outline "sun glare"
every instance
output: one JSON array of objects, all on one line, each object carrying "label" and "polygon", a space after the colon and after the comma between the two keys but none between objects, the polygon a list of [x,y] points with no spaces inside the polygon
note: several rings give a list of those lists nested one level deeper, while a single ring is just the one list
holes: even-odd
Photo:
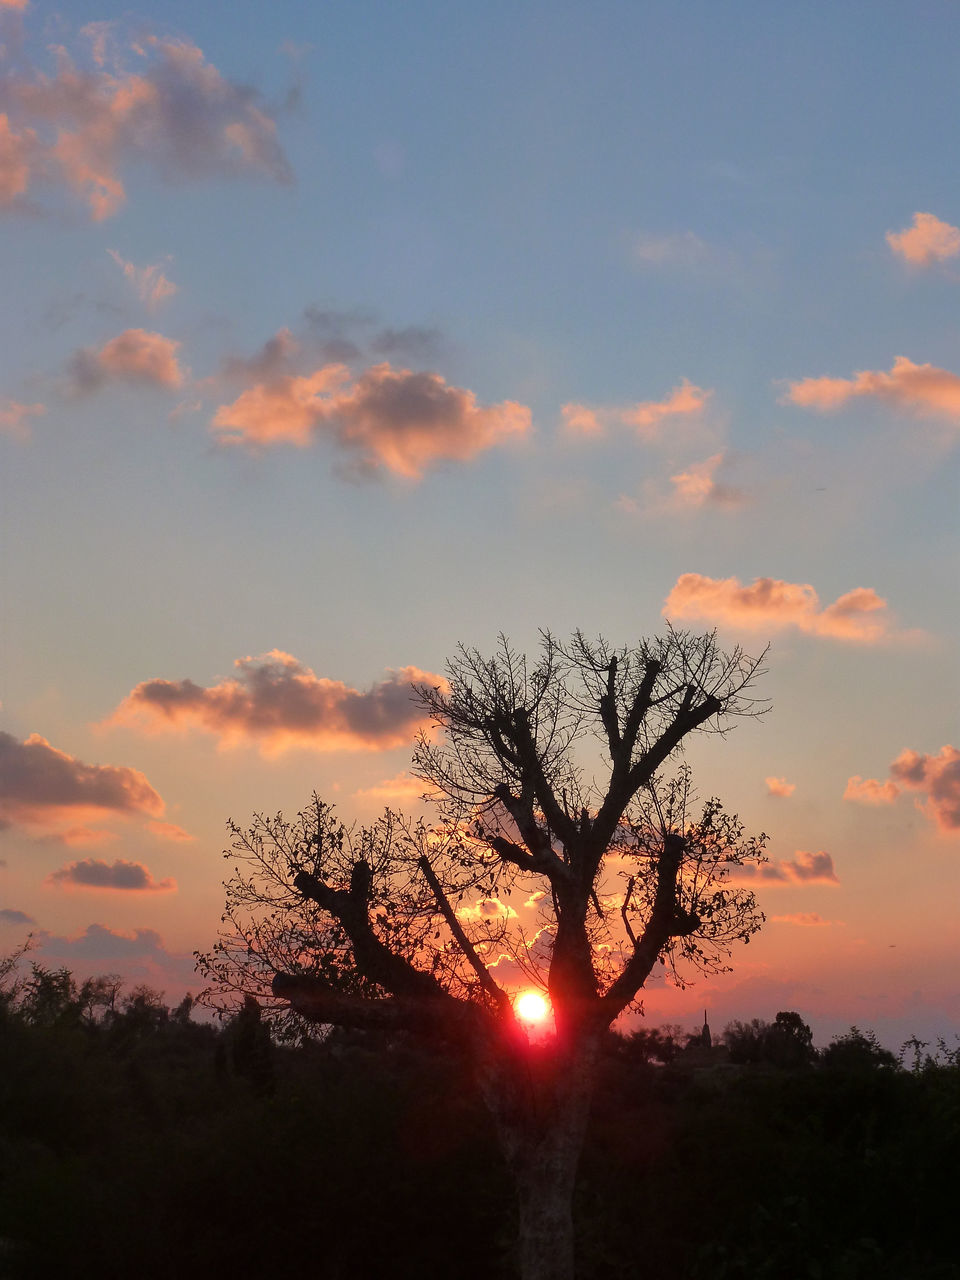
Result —
[{"label": "sun glare", "polygon": [[543,1021],[548,1013],[548,1006],[546,1001],[540,993],[529,989],[519,994],[515,1001],[515,1009],[518,1017],[525,1022],[537,1023]]}]

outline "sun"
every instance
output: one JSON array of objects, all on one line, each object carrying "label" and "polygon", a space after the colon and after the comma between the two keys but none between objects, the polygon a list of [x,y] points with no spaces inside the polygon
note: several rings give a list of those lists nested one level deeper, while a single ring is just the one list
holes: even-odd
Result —
[{"label": "sun", "polygon": [[514,1006],[517,1016],[524,1022],[535,1023],[542,1022],[548,1015],[548,1005],[546,1000],[538,991],[528,990],[521,993],[516,997]]}]

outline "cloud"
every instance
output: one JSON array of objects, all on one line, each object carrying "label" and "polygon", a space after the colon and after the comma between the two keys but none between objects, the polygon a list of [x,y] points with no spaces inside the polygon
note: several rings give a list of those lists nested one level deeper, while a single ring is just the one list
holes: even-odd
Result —
[{"label": "cloud", "polygon": [[793,794],[796,788],[796,784],[790,783],[783,777],[769,776],[765,778],[768,795],[775,797],[786,798]]},{"label": "cloud", "polygon": [[176,882],[170,878],[159,881],[154,880],[149,870],[140,863],[119,859],[110,864],[96,859],[77,860],[51,873],[47,878],[49,884],[104,890],[117,890],[127,892],[164,892],[176,890]]},{"label": "cloud", "polygon": [[427,467],[442,460],[468,460],[480,452],[530,430],[530,409],[510,400],[494,406],[478,406],[473,392],[448,385],[439,374],[392,368],[387,362],[373,366],[354,379],[345,364],[326,365],[305,376],[290,375],[259,383],[243,392],[232,404],[219,406],[211,424],[219,440],[259,447],[285,443],[306,447],[322,434],[331,438],[359,473],[374,474],[386,471],[411,479],[419,478]]},{"label": "cloud", "polygon": [[0,908],[0,925],[36,925],[35,919],[22,911],[10,908]]},{"label": "cloud", "polygon": [[163,801],[141,772],[127,767],[107,765],[89,765],[53,747],[41,735],[33,734],[22,743],[9,734],[0,731],[0,823],[21,825],[55,832],[65,824],[75,823],[91,816],[101,818],[106,814],[159,816],[163,810]]},{"label": "cloud", "polygon": [[10,400],[0,406],[0,431],[5,431],[13,436],[22,440],[28,439],[30,434],[29,419],[46,413],[46,408],[43,404],[37,403],[29,405]]},{"label": "cloud", "polygon": [[26,64],[7,72],[0,90],[0,205],[35,212],[34,189],[65,190],[84,204],[96,222],[116,214],[127,198],[121,171],[146,161],[167,179],[208,179],[212,177],[258,175],[284,184],[292,180],[289,165],[277,140],[275,122],[252,88],[227,81],[195,45],[178,39],[152,37],[125,41],[116,26],[98,22],[84,29],[90,49],[80,66],[62,46],[54,49],[56,64],[52,75]]},{"label": "cloud", "polygon": [[172,282],[162,273],[161,264],[156,264],[137,267],[131,262],[124,260],[116,250],[108,249],[108,253],[122,270],[124,275],[131,283],[140,299],[150,307],[154,307],[164,300],[174,295],[178,290],[178,286]]},{"label": "cloud", "polygon": [[56,936],[44,930],[35,934],[36,951],[31,956],[50,968],[68,967],[77,979],[120,971],[127,984],[144,983],[167,994],[168,1002],[173,1003],[188,990],[196,991],[198,983],[193,955],[168,952],[160,934],[151,928],[136,929],[130,934],[114,931],[102,924],[93,923],[75,937]]},{"label": "cloud", "polygon": [[912,226],[899,232],[888,232],[885,237],[891,249],[912,265],[924,267],[960,254],[960,229],[939,219],[930,213],[915,212]]},{"label": "cloud", "polygon": [[854,775],[849,778],[842,798],[853,802],[876,805],[888,804],[893,803],[899,794],[899,789],[895,783],[889,780],[882,782],[873,778],[863,778],[859,775]]},{"label": "cloud", "polygon": [[354,794],[357,798],[381,800],[388,802],[393,801],[419,801],[429,789],[428,784],[420,779],[412,777],[403,772],[393,778],[385,780],[369,788],[357,790]]},{"label": "cloud", "polygon": [[745,629],[771,631],[793,627],[805,633],[860,643],[877,643],[892,636],[886,601],[871,588],[855,588],[822,609],[813,586],[760,577],[746,587],[737,578],[715,579],[697,573],[687,573],[680,576],[665,601],[661,614],[676,619],[699,619]]},{"label": "cloud", "polygon": [[196,837],[178,825],[171,822],[151,820],[146,825],[150,832],[162,839],[178,843],[193,842]]},{"label": "cloud", "polygon": [[264,655],[235,660],[237,675],[205,688],[188,679],[175,682],[161,679],[148,680],[132,689],[107,722],[140,726],[156,732],[195,728],[217,735],[223,746],[255,742],[264,755],[272,756],[293,747],[323,751],[346,750],[385,750],[408,744],[429,719],[412,697],[411,684],[420,683],[446,687],[443,677],[410,666],[390,671],[386,679],[362,692],[339,681],[322,678],[288,654],[276,649]]},{"label": "cloud", "polygon": [[919,366],[906,357],[897,356],[890,372],[865,370],[858,372],[850,379],[827,377],[807,378],[791,383],[780,401],[825,412],[840,408],[852,398],[869,397],[919,415],[934,416],[960,423],[960,376],[927,363]]},{"label": "cloud", "polygon": [[496,898],[484,898],[473,904],[458,908],[456,914],[459,919],[467,921],[501,921],[516,917],[517,913],[512,907]]},{"label": "cloud", "polygon": [[28,4],[28,0],[0,0],[0,8],[3,8],[16,11],[22,11],[26,9]]},{"label": "cloud", "polygon": [[738,881],[758,880],[771,885],[827,883],[840,883],[836,874],[831,855],[823,851],[816,852],[798,851],[794,860],[781,860],[775,859],[759,864],[745,864],[734,869],[731,878]]},{"label": "cloud", "polygon": [[698,414],[705,408],[713,393],[697,386],[685,378],[660,401],[644,401],[628,406],[591,406],[571,402],[560,407],[565,428],[569,434],[591,436],[602,435],[609,426],[626,426],[634,428],[643,435],[652,435],[664,420],[674,417],[686,417]]},{"label": "cloud", "polygon": [[733,508],[743,504],[746,495],[740,490],[717,481],[717,473],[727,461],[727,455],[722,451],[701,462],[689,465],[686,471],[671,476],[676,498],[682,505],[696,507],[711,505]]},{"label": "cloud", "polygon": [[960,750],[948,744],[942,747],[937,755],[922,754],[910,749],[904,750],[890,766],[890,775],[901,787],[926,792],[926,802],[923,807],[925,813],[943,832],[952,833],[960,831]]},{"label": "cloud", "polygon": [[181,344],[158,333],[137,329],[128,329],[109,341],[98,350],[91,348],[79,349],[70,359],[68,370],[73,390],[78,393],[91,392],[110,382],[123,382],[167,388],[175,388],[181,386],[184,376],[176,358]]},{"label": "cloud", "polygon": [[782,915],[772,915],[769,920],[773,923],[785,923],[805,927],[826,927],[840,925],[844,922],[826,920],[814,912],[807,913],[800,912]]},{"label": "cloud", "polygon": [[658,235],[638,233],[632,242],[632,256],[635,262],[641,265],[664,266],[677,265],[690,268],[709,259],[710,251],[706,243],[690,230],[678,233]]}]

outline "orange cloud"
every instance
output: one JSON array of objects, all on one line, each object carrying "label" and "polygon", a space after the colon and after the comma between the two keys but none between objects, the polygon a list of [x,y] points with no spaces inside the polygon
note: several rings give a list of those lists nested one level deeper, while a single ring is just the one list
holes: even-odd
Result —
[{"label": "orange cloud", "polygon": [[707,505],[717,505],[731,507],[742,505],[745,496],[740,490],[718,482],[717,474],[726,461],[726,453],[720,452],[702,462],[691,464],[686,471],[671,476],[676,498],[684,505],[696,507]]},{"label": "orange cloud", "polygon": [[798,851],[794,860],[774,860],[759,864],[745,864],[736,868],[732,878],[739,880],[760,880],[770,885],[787,884],[840,883],[836,874],[831,855],[821,850],[815,853]]},{"label": "orange cloud", "polygon": [[922,754],[908,749],[903,751],[890,766],[890,773],[900,786],[927,793],[924,811],[942,831],[952,833],[960,832],[960,750],[948,744],[943,747],[937,755]]},{"label": "orange cloud", "polygon": [[918,212],[914,214],[912,226],[899,232],[887,232],[886,239],[891,249],[912,265],[924,267],[960,254],[960,229],[949,224],[928,213]]},{"label": "orange cloud", "polygon": [[0,407],[0,429],[22,440],[28,439],[30,434],[29,419],[46,413],[46,408],[43,404],[37,403],[29,405],[10,400]]},{"label": "orange cloud", "polygon": [[577,403],[569,403],[562,406],[561,411],[567,431],[572,434],[601,435],[609,425],[619,425],[633,427],[643,434],[651,435],[661,423],[668,418],[690,416],[700,413],[705,407],[713,393],[696,386],[685,378],[661,401],[643,401],[631,406],[607,406],[593,407]]},{"label": "orange cloud", "polygon": [[793,794],[796,788],[796,784],[790,783],[783,777],[768,776],[765,779],[768,795],[775,797],[779,797],[786,798]]},{"label": "orange cloud", "polygon": [[771,922],[787,923],[803,927],[827,927],[841,924],[844,922],[826,920],[816,913],[804,913],[800,912],[782,915],[774,915],[770,917]]},{"label": "orange cloud", "polygon": [[863,778],[859,775],[854,775],[849,778],[843,795],[843,799],[859,803],[878,805],[893,803],[899,794],[899,789],[896,784],[889,780],[882,782],[873,778]]},{"label": "orange cloud", "polygon": [[139,268],[131,262],[124,260],[116,250],[108,249],[108,253],[122,270],[125,277],[131,283],[141,300],[152,308],[178,291],[178,286],[169,280],[162,272],[160,264],[148,265]]},{"label": "orange cloud", "polygon": [[676,619],[698,619],[748,629],[770,631],[793,627],[806,633],[862,643],[875,643],[889,637],[890,628],[886,601],[870,588],[857,588],[844,594],[827,607],[821,608],[813,586],[760,577],[746,587],[737,578],[717,579],[694,573],[679,576],[664,605],[661,614]]},{"label": "orange cloud", "polygon": [[854,397],[870,397],[917,414],[937,416],[960,422],[960,376],[929,364],[918,365],[905,357],[897,356],[890,372],[862,370],[849,379],[826,377],[804,379],[790,384],[781,401],[822,411],[837,410]]},{"label": "orange cloud", "polygon": [[427,783],[404,773],[400,773],[392,779],[388,779],[369,788],[361,789],[354,793],[357,798],[382,800],[387,802],[394,801],[405,801],[412,802],[419,801],[429,789]]},{"label": "orange cloud", "polygon": [[170,388],[176,388],[182,384],[184,375],[178,363],[177,354],[181,344],[158,333],[137,329],[128,329],[109,341],[100,349],[85,348],[75,352],[69,364],[69,373],[74,391],[89,392],[97,389],[106,383],[116,381]]},{"label": "orange cloud", "polygon": [[517,913],[512,907],[495,898],[484,898],[473,904],[458,908],[456,913],[459,919],[470,921],[500,921],[516,917]]},{"label": "orange cloud", "polygon": [[[89,765],[53,747],[41,735],[33,734],[22,743],[9,734],[0,731],[0,826],[20,825],[54,833],[65,825],[108,814],[160,816],[164,808],[163,801],[140,771],[122,766]],[[103,834],[86,832],[86,836]]]},{"label": "orange cloud", "polygon": [[412,666],[390,671],[386,679],[362,692],[338,681],[318,677],[290,655],[276,649],[260,657],[236,659],[237,675],[205,688],[188,679],[175,682],[156,678],[139,684],[120,704],[107,723],[139,726],[155,732],[196,728],[216,735],[224,746],[255,742],[263,755],[272,756],[292,747],[323,751],[346,750],[385,750],[407,745],[430,722],[412,696],[411,685],[420,683],[445,687],[445,678]]},{"label": "orange cloud", "polygon": [[473,392],[448,385],[439,374],[392,368],[387,362],[368,369],[353,380],[346,364],[327,365],[306,376],[283,375],[248,388],[231,404],[219,407],[211,425],[221,440],[257,447],[285,443],[306,447],[321,433],[330,437],[359,473],[375,474],[385,470],[407,478],[418,479],[427,467],[444,459],[463,461],[512,437],[524,435],[531,427],[530,409],[510,400],[494,406],[478,406]]},{"label": "orange cloud", "polygon": [[[83,30],[90,43],[89,66],[78,66],[63,47],[55,48],[56,68],[51,76],[33,68],[7,73],[0,94],[0,204],[26,209],[34,187],[65,188],[84,203],[94,221],[110,217],[122,207],[127,195],[120,172],[127,164],[148,161],[165,177],[204,178],[254,173],[288,183],[291,171],[276,138],[276,124],[249,87],[232,84],[189,42],[153,37],[123,42],[112,24],[96,22]],[[140,64],[137,71],[128,70],[123,61],[132,58]]]},{"label": "orange cloud", "polygon": [[175,823],[151,820],[146,825],[149,831],[162,839],[180,843],[195,841],[196,837]]},{"label": "orange cloud", "polygon": [[154,880],[149,870],[139,863],[119,859],[110,864],[94,858],[74,862],[51,873],[47,878],[47,883],[56,886],[78,887],[88,889],[133,892],[168,892],[176,889],[176,882],[170,878],[159,881]]}]

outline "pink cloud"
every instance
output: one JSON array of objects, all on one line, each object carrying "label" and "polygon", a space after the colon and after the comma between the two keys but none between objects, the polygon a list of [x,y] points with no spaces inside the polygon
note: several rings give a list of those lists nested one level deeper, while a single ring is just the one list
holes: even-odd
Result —
[{"label": "pink cloud", "polygon": [[899,232],[887,232],[886,239],[890,248],[913,266],[928,266],[935,262],[944,260],[960,254],[960,229],[929,213],[917,212],[914,216],[912,226]]},{"label": "pink cloud", "polygon": [[392,368],[387,362],[370,367],[354,380],[345,364],[326,365],[307,376],[284,375],[249,387],[232,404],[219,406],[211,425],[220,440],[256,447],[285,443],[306,447],[319,435],[327,435],[347,457],[356,472],[373,475],[384,471],[417,480],[430,465],[445,460],[464,461],[489,448],[528,433],[531,423],[530,409],[511,400],[492,406],[478,406],[474,392],[448,385],[439,374]]},{"label": "pink cloud", "polygon": [[140,863],[119,859],[112,864],[96,859],[87,859],[71,863],[51,873],[47,878],[48,883],[55,886],[76,887],[87,889],[132,892],[168,892],[176,889],[176,883],[171,877],[157,882],[148,869]]},{"label": "pink cloud", "polygon": [[597,411],[579,403],[568,403],[561,406],[561,412],[566,430],[573,435],[597,435],[603,433],[603,427],[598,416]]},{"label": "pink cloud", "polygon": [[642,435],[651,436],[666,419],[677,417],[689,417],[699,414],[705,408],[713,393],[696,386],[685,378],[663,399],[658,401],[645,401],[626,406],[592,406],[576,403],[565,404],[561,409],[566,429],[572,434],[594,436],[602,434],[610,426],[626,426],[636,428]]},{"label": "pink cloud", "polygon": [[824,920],[820,915],[814,912],[807,913],[799,912],[781,915],[772,915],[770,919],[772,923],[785,923],[803,927],[827,927],[843,924],[839,921]]},{"label": "pink cloud", "polygon": [[412,777],[403,772],[393,778],[385,780],[369,788],[361,789],[354,793],[357,798],[380,800],[387,802],[394,801],[416,802],[420,800],[429,789],[427,783],[420,779]]},{"label": "pink cloud", "polygon": [[705,260],[711,255],[705,242],[690,230],[683,232],[658,235],[640,233],[635,237],[632,248],[632,254],[636,262],[645,265],[675,265],[690,267]]},{"label": "pink cloud", "polygon": [[192,842],[196,837],[178,825],[171,822],[151,820],[146,825],[148,830],[159,838],[179,843]]},{"label": "pink cloud", "polygon": [[857,373],[850,379],[827,377],[807,378],[790,384],[781,401],[822,411],[837,410],[852,398],[871,397],[885,403],[923,415],[932,415],[960,422],[960,376],[927,363],[919,365],[905,357],[897,356],[890,372],[865,370]]},{"label": "pink cloud", "polygon": [[[22,743],[9,734],[0,732],[0,826],[15,824],[51,832],[92,817],[101,818],[108,814],[158,816],[163,813],[163,801],[141,772],[131,768],[108,765],[89,765],[53,747],[41,735],[33,734]],[[68,842],[78,829],[59,833]]]},{"label": "pink cloud", "polygon": [[908,749],[903,751],[890,766],[890,774],[901,787],[926,792],[924,811],[943,832],[954,833],[960,831],[960,750],[948,744],[943,747],[937,755],[922,754]]},{"label": "pink cloud", "polygon": [[26,9],[28,4],[28,0],[0,0],[0,8],[4,8],[16,11],[22,11]]},{"label": "pink cloud", "polygon": [[87,348],[76,351],[69,364],[69,372],[73,388],[78,392],[92,391],[109,382],[126,382],[172,389],[181,386],[184,376],[176,357],[181,344],[158,333],[137,329],[128,329],[109,341],[98,350]]},{"label": "pink cloud", "polygon": [[727,460],[725,452],[720,452],[701,462],[691,464],[686,471],[671,476],[676,498],[684,505],[695,507],[710,505],[733,507],[742,505],[745,495],[739,490],[719,482],[716,476]]},{"label": "pink cloud", "polygon": [[[26,199],[35,187],[64,188],[83,202],[94,220],[109,218],[124,205],[126,194],[121,172],[128,164],[149,161],[165,176],[190,179],[254,174],[289,183],[290,169],[278,143],[275,122],[250,88],[229,82],[189,42],[153,37],[123,42],[115,25],[96,22],[83,30],[90,43],[89,65],[79,67],[63,47],[55,48],[56,64],[53,75],[31,68],[6,74],[0,95],[0,204],[28,209]],[[130,71],[123,59],[134,59],[138,70]]]},{"label": "pink cloud", "polygon": [[347,750],[385,750],[410,744],[419,729],[427,726],[429,720],[412,696],[411,684],[447,685],[442,677],[412,666],[390,671],[386,679],[362,692],[339,681],[322,678],[288,654],[276,649],[260,657],[236,659],[237,675],[205,688],[188,679],[175,682],[155,678],[140,684],[124,699],[107,723],[139,726],[157,732],[181,729],[199,729],[216,735],[224,746],[255,742],[264,755],[272,756],[292,747],[324,751]]},{"label": "pink cloud", "polygon": [[890,622],[886,612],[887,602],[871,588],[857,588],[844,594],[823,609],[813,586],[760,577],[749,585],[742,585],[738,578],[716,579],[694,573],[680,575],[661,609],[663,615],[676,619],[697,619],[753,630],[773,631],[792,627],[806,633],[861,643],[876,643],[890,636]]},{"label": "pink cloud", "polygon": [[745,864],[735,869],[733,876],[737,881],[758,880],[771,885],[827,883],[840,883],[830,854],[823,851],[816,852],[798,851],[793,860],[773,860],[759,864]]},{"label": "pink cloud", "polygon": [[859,774],[849,777],[844,793],[843,798],[852,802],[876,805],[880,805],[893,803],[899,794],[899,789],[895,783],[889,780],[882,782],[873,778],[862,778]]},{"label": "pink cloud", "polygon": [[789,783],[784,777],[768,776],[765,780],[768,795],[775,797],[784,798],[788,797],[794,793],[797,784]]},{"label": "pink cloud", "polygon": [[30,432],[29,419],[46,413],[46,407],[41,403],[25,404],[10,400],[0,407],[0,429],[7,432],[18,439],[25,440],[29,438]]},{"label": "pink cloud", "polygon": [[160,264],[156,264],[137,267],[134,263],[124,260],[116,250],[109,249],[108,253],[122,270],[125,277],[131,284],[140,298],[151,308],[178,292],[178,286],[169,280],[163,273]]}]

